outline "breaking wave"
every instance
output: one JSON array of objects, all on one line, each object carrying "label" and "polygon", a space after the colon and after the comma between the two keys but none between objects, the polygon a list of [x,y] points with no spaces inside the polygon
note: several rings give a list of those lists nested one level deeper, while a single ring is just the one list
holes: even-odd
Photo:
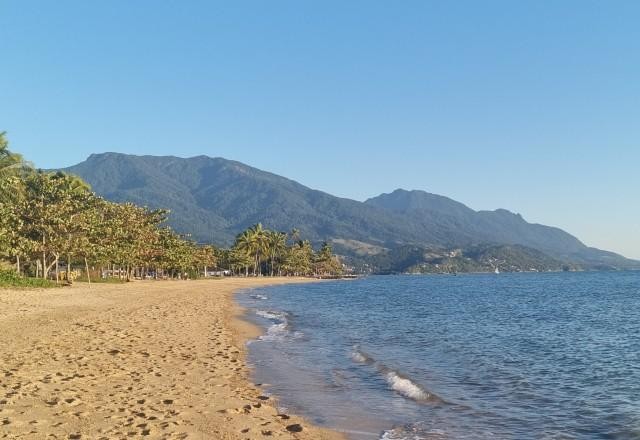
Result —
[{"label": "breaking wave", "polygon": [[444,431],[436,430],[430,430],[426,431],[420,427],[414,426],[406,426],[392,429],[384,432],[380,438],[380,440],[444,440],[449,438]]},{"label": "breaking wave", "polygon": [[278,321],[287,322],[287,317],[286,313],[281,312],[269,311],[261,310],[257,310],[255,315],[274,321]]},{"label": "breaking wave", "polygon": [[383,375],[390,388],[404,397],[419,402],[443,402],[441,398],[423,388],[423,387],[398,372],[387,367],[356,347],[355,347],[351,354],[351,358],[356,362],[374,366],[379,373]]},{"label": "breaking wave", "polygon": [[386,375],[386,379],[391,388],[400,394],[411,399],[418,401],[425,401],[431,399],[431,394],[409,379],[403,377],[394,371],[389,371]]},{"label": "breaking wave", "polygon": [[267,329],[266,334],[260,336],[257,340],[266,341],[283,341],[288,338],[298,338],[304,335],[300,332],[292,332],[290,326],[287,313],[283,312],[260,310],[256,310],[255,314],[270,321],[271,325]]}]

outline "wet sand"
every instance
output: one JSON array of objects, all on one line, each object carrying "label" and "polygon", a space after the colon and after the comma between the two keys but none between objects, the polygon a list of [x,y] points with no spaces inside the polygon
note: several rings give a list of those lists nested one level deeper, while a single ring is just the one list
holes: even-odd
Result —
[{"label": "wet sand", "polygon": [[310,280],[233,278],[221,280],[136,282],[121,285],[105,284],[78,284],[69,288],[42,290],[0,290],[0,439],[182,439],[291,439],[334,440],[343,439],[341,434],[314,427],[295,415],[279,415],[272,400],[249,382],[249,370],[245,363],[245,341],[260,330],[238,318],[239,309],[231,298],[235,290],[257,286]]}]

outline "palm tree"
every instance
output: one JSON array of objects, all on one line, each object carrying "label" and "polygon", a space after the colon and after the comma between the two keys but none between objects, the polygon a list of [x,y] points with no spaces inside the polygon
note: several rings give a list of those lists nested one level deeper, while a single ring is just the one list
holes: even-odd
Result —
[{"label": "palm tree", "polygon": [[[256,276],[261,275],[261,264],[262,258],[267,252],[268,244],[268,240],[267,231],[263,227],[261,223],[258,223],[249,229],[249,233],[251,237],[252,241],[252,253],[254,257],[254,275]],[[257,271],[260,270],[260,273]]]},{"label": "palm tree", "polygon": [[314,261],[314,267],[315,275],[338,275],[341,271],[341,267],[339,259],[334,254],[331,245],[326,241],[322,243],[321,248],[315,256]]},{"label": "palm tree", "polygon": [[[253,234],[249,230],[245,230],[236,237],[236,240],[234,245],[234,249],[241,255],[249,257],[249,256],[253,255],[254,247],[255,247]],[[245,264],[245,276],[248,276],[248,264]]]},{"label": "palm tree", "polygon": [[0,203],[5,202],[11,202],[15,203],[21,194],[22,185],[15,181],[12,181],[11,178],[15,179],[19,176],[26,170],[32,170],[31,166],[23,160],[21,155],[11,152],[8,148],[8,142],[6,138],[6,132],[0,132],[0,184]]},{"label": "palm tree", "polygon": [[270,258],[270,276],[274,276],[274,270],[276,258],[277,259],[281,258],[285,251],[287,246],[287,234],[283,232],[273,231],[267,231],[267,240],[268,244],[267,248],[267,252]]}]

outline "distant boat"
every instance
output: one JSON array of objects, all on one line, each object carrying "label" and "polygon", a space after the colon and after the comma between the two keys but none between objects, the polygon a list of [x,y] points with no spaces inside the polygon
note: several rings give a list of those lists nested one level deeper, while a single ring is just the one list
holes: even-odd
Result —
[{"label": "distant boat", "polygon": [[499,268],[497,267],[496,267],[494,272],[496,273],[494,274],[500,274]]}]

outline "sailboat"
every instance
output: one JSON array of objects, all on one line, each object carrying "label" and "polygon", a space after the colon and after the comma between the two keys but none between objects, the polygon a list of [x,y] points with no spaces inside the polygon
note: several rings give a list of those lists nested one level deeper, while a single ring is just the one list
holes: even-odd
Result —
[{"label": "sailboat", "polygon": [[494,272],[496,273],[494,274],[500,274],[499,268],[497,267],[496,267]]}]

